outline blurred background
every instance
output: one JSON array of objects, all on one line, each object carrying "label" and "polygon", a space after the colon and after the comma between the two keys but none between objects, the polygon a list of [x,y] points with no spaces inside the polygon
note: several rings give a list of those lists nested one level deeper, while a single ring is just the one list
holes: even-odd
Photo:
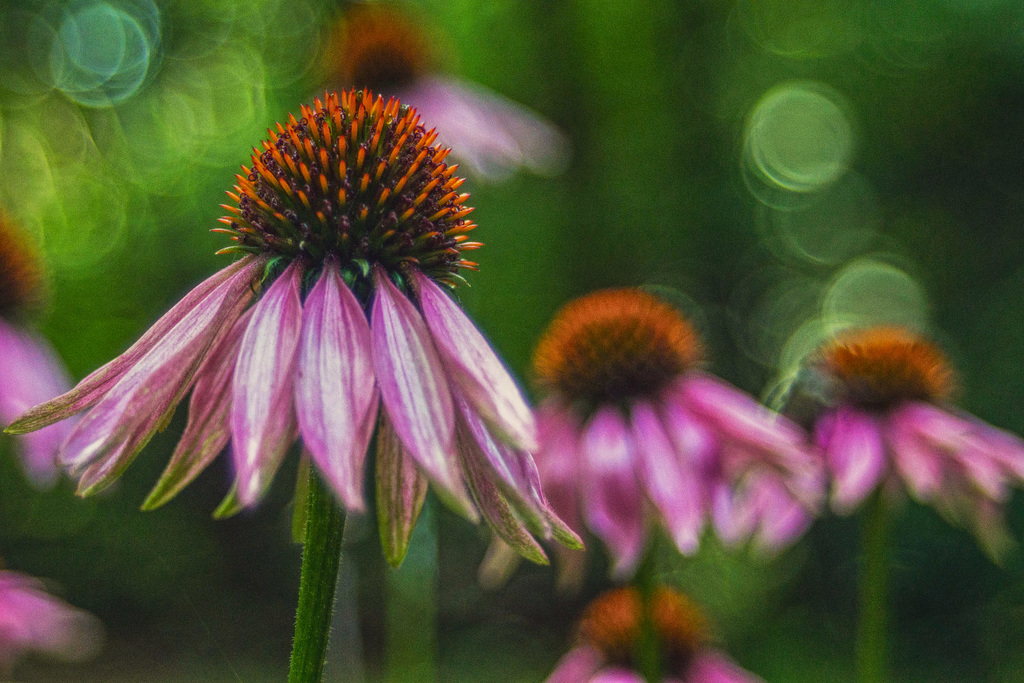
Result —
[{"label": "blurred background", "polygon": [[[690,312],[705,336],[714,372],[770,402],[783,393],[801,358],[825,336],[850,323],[893,322],[924,330],[945,346],[960,371],[959,404],[998,426],[1024,433],[1024,6],[1016,0],[577,0],[494,3],[477,0],[425,0],[407,5],[436,49],[438,68],[501,93],[554,121],[570,138],[573,152],[567,171],[555,179],[520,173],[500,183],[470,178],[481,270],[460,293],[467,308],[528,388],[531,348],[554,311],[570,298],[601,286],[648,284]],[[227,243],[211,232],[235,172],[271,126],[323,88],[326,50],[344,5],[322,0],[5,0],[0,6],[0,204],[37,241],[51,274],[49,305],[36,321],[78,379],[124,349],[191,286],[228,261],[212,253]],[[97,660],[73,667],[30,659],[17,669],[19,681],[280,681],[286,676],[301,552],[290,537],[295,458],[290,459],[259,509],[219,523],[209,516],[228,488],[230,472],[221,461],[158,512],[138,511],[185,425],[180,413],[111,490],[88,500],[77,499],[68,480],[43,493],[29,486],[13,458],[11,438],[0,437],[0,549],[5,565],[44,578],[64,598],[103,619],[107,643]],[[523,565],[503,589],[484,591],[475,579],[488,537],[431,501],[402,570],[384,568],[372,519],[350,518],[327,681],[540,681],[570,644],[573,623],[586,602],[609,583],[600,553],[594,553],[580,593],[557,593],[551,569]],[[770,681],[852,681],[857,519],[825,518],[792,549],[768,561],[710,544],[695,558],[662,557],[666,579],[696,596],[717,626],[715,634],[740,663]],[[966,532],[949,526],[930,510],[908,503],[900,513],[893,585],[895,679],[902,681],[1024,681],[1024,555],[1019,547],[996,567]],[[1024,540],[1024,495],[1008,508],[1011,533]]]}]

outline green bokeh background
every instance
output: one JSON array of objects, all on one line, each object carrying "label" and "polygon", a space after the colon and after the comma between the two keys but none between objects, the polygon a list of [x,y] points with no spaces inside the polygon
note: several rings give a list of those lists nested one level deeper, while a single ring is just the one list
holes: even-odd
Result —
[{"label": "green bokeh background", "polygon": [[[705,336],[714,372],[767,400],[779,394],[801,354],[824,333],[851,322],[900,321],[923,328],[944,345],[960,370],[959,403],[997,426],[1024,433],[1024,258],[1024,6],[1015,0],[686,0],[523,0],[514,3],[427,0],[409,5],[427,20],[451,73],[494,89],[555,121],[572,140],[573,162],[558,179],[519,174],[498,185],[471,178],[481,269],[461,296],[467,309],[528,386],[531,347],[555,310],[568,299],[597,287],[640,284],[657,288],[692,314]],[[51,272],[50,304],[36,319],[78,379],[122,350],[192,285],[227,262],[212,253],[226,243],[211,232],[233,175],[270,126],[316,93],[321,49],[341,6],[317,0],[78,0],[68,3],[9,0],[0,5],[0,203],[38,244]],[[185,425],[180,413],[113,488],[89,500],[75,498],[68,480],[44,493],[30,488],[11,456],[11,438],[0,440],[0,550],[6,566],[46,578],[68,601],[98,614],[107,628],[107,645],[96,661],[76,667],[29,660],[16,673],[25,681],[279,681],[286,675],[300,551],[289,539],[294,460],[285,465],[260,508],[223,523],[209,518],[228,486],[230,470],[219,462],[169,505],[151,513],[137,511]],[[350,520],[328,681],[417,680],[431,668],[416,658],[432,654],[440,681],[539,681],[571,643],[571,625],[588,599],[608,584],[603,563],[596,557],[580,594],[557,594],[551,569],[523,566],[501,591],[484,591],[475,580],[487,536],[434,504],[405,567],[394,575],[379,557],[372,520]],[[792,549],[769,561],[708,545],[696,559],[662,558],[666,579],[688,590],[708,609],[720,641],[740,663],[771,681],[852,681],[857,520],[826,518]],[[964,531],[950,527],[931,511],[909,503],[900,513],[893,582],[895,680],[1024,682],[1024,556],[1019,548],[995,566]],[[1019,495],[1008,506],[1011,533],[1024,539],[1024,503]],[[118,43],[120,62],[89,45]],[[385,639],[387,614],[400,635]],[[422,637],[434,621],[439,642]]]}]

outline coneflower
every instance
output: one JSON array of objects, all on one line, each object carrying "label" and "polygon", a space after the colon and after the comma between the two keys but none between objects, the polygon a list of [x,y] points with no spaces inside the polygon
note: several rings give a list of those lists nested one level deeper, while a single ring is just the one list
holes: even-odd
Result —
[{"label": "coneflower", "polygon": [[[0,419],[6,424],[29,408],[66,391],[70,386],[70,379],[49,344],[26,326],[27,313],[40,301],[43,281],[39,260],[24,236],[19,234],[12,220],[0,213]],[[57,473],[57,451],[73,425],[66,422],[17,438],[18,448],[26,473],[35,484],[44,485],[52,483]]]},{"label": "coneflower", "polygon": [[815,419],[814,434],[831,475],[831,505],[841,515],[863,508],[858,649],[859,681],[887,681],[887,582],[892,544],[891,504],[904,490],[917,499],[933,506],[950,519],[972,529],[988,552],[997,557],[1009,543],[1003,522],[1003,508],[1010,495],[1010,486],[1024,481],[1024,441],[948,406],[954,385],[952,368],[939,348],[916,333],[892,326],[849,331],[823,346],[812,358],[805,376],[817,386],[826,406]]},{"label": "coneflower", "polygon": [[[73,390],[26,413],[7,429],[26,433],[88,409],[63,446],[60,460],[80,475],[79,493],[92,494],[116,479],[191,390],[188,424],[170,462],[144,506],[154,508],[173,497],[231,443],[236,486],[218,511],[224,515],[259,502],[288,451],[298,438],[335,496],[349,510],[364,510],[363,474],[367,451],[376,432],[376,497],[382,544],[389,563],[400,564],[429,483],[448,506],[475,521],[478,507],[486,521],[538,563],[547,559],[530,533],[579,545],[579,540],[551,512],[539,488],[535,466],[527,452],[537,445],[534,419],[517,386],[488,343],[447,292],[462,280],[460,271],[477,267],[463,255],[481,245],[467,238],[472,228],[462,181],[414,110],[355,89],[319,100],[270,134],[237,179],[222,229],[235,243],[221,251],[244,255],[191,291],[122,355],[90,375]],[[302,586],[327,584],[325,594],[301,593],[297,644],[326,636],[326,627],[302,625],[307,606],[321,620],[324,600],[333,590],[342,521],[317,476],[311,476]],[[324,658],[315,652],[297,657],[300,666],[313,666],[293,680],[316,680]]]},{"label": "coneflower", "polygon": [[353,6],[335,28],[325,55],[326,78],[339,87],[365,88],[396,97],[415,108],[436,128],[443,143],[454,148],[453,154],[476,175],[492,179],[502,177],[521,167],[546,175],[560,172],[566,164],[568,145],[565,136],[553,125],[532,111],[478,85],[459,80],[442,72],[439,67],[435,44],[421,24],[391,4]]},{"label": "coneflower", "polygon": [[630,587],[611,590],[597,597],[586,609],[577,627],[577,646],[561,659],[555,670],[547,679],[547,683],[641,683],[650,679],[641,673],[642,645],[645,619],[649,620],[660,654],[660,661],[656,662],[659,680],[669,683],[757,683],[762,680],[737,666],[723,654],[711,647],[707,621],[696,605],[687,596],[661,585],[652,592],[645,615],[645,601],[638,590]]},{"label": "coneflower", "polygon": [[695,330],[676,308],[639,288],[598,291],[571,302],[557,314],[536,349],[533,366],[548,397],[539,409],[540,448],[536,455],[544,487],[558,513],[577,531],[585,526],[605,542],[618,574],[629,575],[636,567],[645,545],[648,513],[651,507],[682,553],[695,553],[707,519],[722,539],[733,544],[752,537],[764,549],[777,549],[795,540],[807,525],[820,495],[821,471],[799,428],[726,383],[701,371],[702,346]]}]

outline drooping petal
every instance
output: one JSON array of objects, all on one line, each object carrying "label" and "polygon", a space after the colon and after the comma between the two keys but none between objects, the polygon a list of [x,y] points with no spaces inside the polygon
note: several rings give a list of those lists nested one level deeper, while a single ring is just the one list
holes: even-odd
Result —
[{"label": "drooping petal", "polygon": [[631,407],[633,440],[640,478],[649,497],[661,514],[667,528],[680,551],[685,554],[691,554],[697,551],[702,524],[702,492],[691,468],[683,468],[675,449],[655,409],[646,402],[638,401]]},{"label": "drooping petal", "polygon": [[813,520],[813,516],[797,501],[791,495],[775,473],[765,472],[752,475],[753,480],[749,485],[749,492],[758,516],[757,530],[754,541],[758,549],[765,553],[775,553],[793,544],[807,529]]},{"label": "drooping petal", "polygon": [[537,410],[537,419],[541,445],[536,455],[536,463],[545,494],[553,510],[575,533],[582,533],[583,526],[580,516],[581,505],[580,494],[582,483],[580,479],[581,461],[579,444],[580,436],[577,425],[567,411],[548,401]]},{"label": "drooping petal", "polygon": [[[476,449],[468,445],[459,449],[464,473],[471,491],[484,518],[493,531],[503,540],[525,558],[535,563],[545,565],[549,563],[545,553],[494,481],[497,478],[492,470],[479,457],[474,457],[473,453]],[[460,432],[460,441],[462,436],[466,432]],[[473,438],[466,433],[466,438]]]},{"label": "drooping petal", "polygon": [[377,511],[381,544],[385,559],[391,566],[398,567],[404,559],[415,524],[423,505],[428,487],[428,480],[420,471],[416,463],[407,452],[385,413],[381,411],[378,424],[376,459],[376,489]]},{"label": "drooping petal", "polygon": [[85,661],[96,654],[102,641],[102,626],[94,616],[67,604],[46,592],[41,582],[26,575],[10,571],[0,571],[0,670],[9,670],[22,653],[31,651],[68,661]]},{"label": "drooping petal", "polygon": [[581,646],[573,649],[563,656],[547,679],[545,683],[588,683],[599,670],[603,663],[603,657],[597,650],[586,646]]},{"label": "drooping petal", "polygon": [[459,160],[486,178],[496,179],[506,176],[519,167],[525,167],[537,173],[551,175],[559,173],[567,164],[569,146],[565,136],[550,123],[520,105],[479,86],[449,78],[424,77],[417,80],[415,86],[399,94],[403,102],[409,102],[419,110],[425,120],[436,126],[441,140],[458,151]]},{"label": "drooping petal", "polygon": [[295,439],[297,429],[294,405],[295,368],[302,317],[302,307],[299,291],[303,268],[296,260],[274,281],[254,307],[251,319],[242,337],[232,385],[231,425],[232,445],[239,499],[244,506],[251,506],[262,496],[287,451]]},{"label": "drooping petal", "polygon": [[146,355],[169,333],[197,307],[210,307],[210,303],[206,301],[215,290],[242,271],[255,273],[254,263],[262,267],[263,261],[254,257],[245,257],[216,273],[189,292],[151,327],[125,352],[89,375],[70,391],[37,406],[26,412],[6,428],[13,433],[30,432],[59,421],[94,405],[109,391]]},{"label": "drooping petal", "polygon": [[826,443],[823,438],[818,442],[823,444],[827,461],[833,477],[832,506],[839,514],[847,514],[853,511],[879,484],[886,469],[885,447],[878,418],[850,407],[842,407],[831,416],[828,426],[830,432]]},{"label": "drooping petal", "polygon": [[305,300],[300,340],[295,400],[298,423],[303,441],[319,470],[349,510],[364,510],[363,475],[366,453],[372,433],[360,427],[374,420],[378,404],[371,354],[370,328],[362,307],[341,279],[334,263],[330,262],[324,268],[321,276]]},{"label": "drooping petal", "polygon": [[64,444],[60,458],[75,471],[85,470],[79,480],[79,494],[89,495],[111,483],[126,468],[155,432],[166,425],[178,403],[189,389],[197,371],[209,349],[228,333],[252,297],[251,283],[260,262],[253,261],[219,286],[154,345],[82,419]]},{"label": "drooping petal", "polygon": [[197,373],[190,401],[187,426],[167,466],[142,506],[144,510],[154,509],[168,502],[193,480],[223,451],[230,439],[229,419],[232,381],[243,334],[248,325],[252,309],[248,309],[235,323],[228,334],[209,353]]},{"label": "drooping petal", "polygon": [[758,512],[755,499],[746,487],[745,482],[730,483],[719,479],[710,485],[710,503],[711,521],[718,537],[727,545],[735,545],[744,541],[752,535],[758,522]]},{"label": "drooping petal", "polygon": [[489,473],[489,477],[518,512],[526,524],[537,534],[546,537],[550,535],[550,530],[539,502],[534,499],[534,492],[525,477],[520,458],[529,458],[528,454],[516,451],[505,444],[499,443],[492,438],[486,426],[462,397],[457,394],[454,398],[457,413],[456,430],[458,450],[463,462],[463,472],[467,471],[467,460],[477,469],[484,468]]},{"label": "drooping petal", "polygon": [[[789,420],[767,409],[752,398],[718,379],[701,373],[690,373],[681,382],[679,390],[690,413],[704,420],[716,431],[720,440],[732,442],[731,454],[744,460],[783,468],[791,473],[793,487],[811,486],[816,481],[820,481],[820,461],[807,449],[805,433]],[[804,491],[794,490],[795,495],[802,495]]]},{"label": "drooping petal", "polygon": [[429,330],[454,383],[479,415],[505,440],[522,450],[531,451],[537,448],[536,427],[532,413],[517,385],[486,340],[457,304],[428,277],[417,271],[414,277],[418,298]]},{"label": "drooping petal", "polygon": [[602,670],[589,679],[589,683],[645,683],[645,678],[635,671],[619,667],[611,667]]},{"label": "drooping petal", "polygon": [[464,512],[473,509],[459,475],[454,444],[455,417],[453,403],[442,364],[422,318],[410,302],[390,281],[381,270],[375,272],[376,294],[371,316],[373,363],[384,407],[394,429],[410,456],[414,458],[432,480]]},{"label": "drooping petal", "polygon": [[747,671],[740,668],[722,653],[712,650],[703,650],[696,655],[687,672],[686,683],[763,683],[762,679]]},{"label": "drooping petal", "polygon": [[[70,381],[64,368],[47,342],[28,331],[0,319],[0,388],[0,422],[6,424],[30,408],[67,390]],[[20,437],[18,443],[22,462],[27,475],[36,485],[47,486],[54,482],[57,472],[57,454],[60,446],[74,426],[72,422],[52,425]]]},{"label": "drooping petal", "polygon": [[630,443],[629,431],[620,413],[613,407],[604,407],[595,414],[584,431],[581,447],[584,465],[583,476],[585,491],[583,503],[588,525],[593,532],[606,543],[613,559],[613,572],[620,576],[628,575],[634,570],[640,559],[644,545],[644,523],[643,504],[634,464],[634,445]]},{"label": "drooping petal", "polygon": [[927,422],[919,424],[918,420],[921,414],[918,410],[909,409],[921,404],[911,404],[893,413],[888,420],[888,440],[896,470],[912,494],[924,501],[935,495],[941,488],[945,477],[943,460],[945,456],[924,439],[921,432],[921,426],[927,427]]}]

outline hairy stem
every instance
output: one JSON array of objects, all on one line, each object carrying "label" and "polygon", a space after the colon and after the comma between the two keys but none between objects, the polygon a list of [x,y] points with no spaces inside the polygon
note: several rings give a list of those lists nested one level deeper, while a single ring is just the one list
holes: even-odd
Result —
[{"label": "hairy stem", "polygon": [[334,595],[341,558],[341,550],[345,515],[332,495],[312,466],[309,470],[309,481],[299,594],[295,630],[288,683],[319,683],[323,671],[330,629]]}]

